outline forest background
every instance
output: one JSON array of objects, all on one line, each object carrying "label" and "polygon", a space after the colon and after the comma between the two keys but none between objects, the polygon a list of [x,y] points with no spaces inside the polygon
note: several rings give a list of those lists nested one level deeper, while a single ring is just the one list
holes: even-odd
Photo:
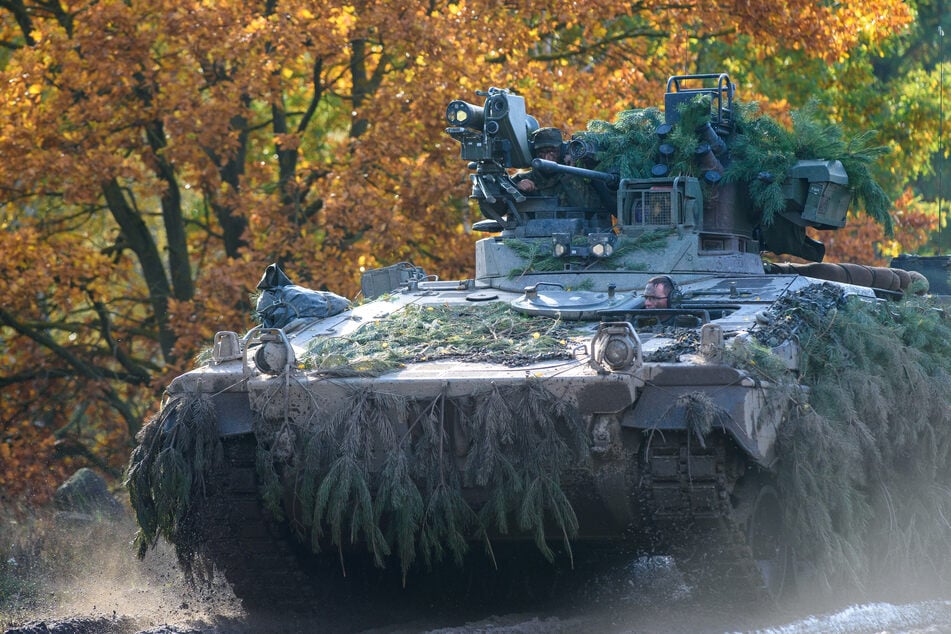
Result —
[{"label": "forest background", "polygon": [[468,205],[469,181],[457,144],[445,134],[444,108],[454,98],[478,103],[475,91],[493,86],[515,89],[540,123],[579,132],[592,119],[612,120],[622,110],[661,105],[666,79],[675,74],[727,72],[738,86],[738,98],[783,121],[810,100],[849,136],[876,129],[878,142],[892,149],[872,169],[893,201],[894,234],[889,236],[856,208],[846,229],[817,237],[827,244],[827,260],[883,265],[897,252],[951,252],[946,210],[949,186],[941,177],[948,163],[946,95],[951,96],[951,72],[944,33],[951,31],[951,13],[942,1],[859,0],[591,1],[342,2],[198,0],[0,0],[0,429],[0,514],[42,504],[72,471],[86,465],[118,480],[143,421],[156,409],[168,379],[189,367],[218,330],[243,331],[253,325],[250,298],[267,264],[279,261],[295,283],[357,299],[361,271],[408,260],[446,279],[471,277],[478,210]]}]

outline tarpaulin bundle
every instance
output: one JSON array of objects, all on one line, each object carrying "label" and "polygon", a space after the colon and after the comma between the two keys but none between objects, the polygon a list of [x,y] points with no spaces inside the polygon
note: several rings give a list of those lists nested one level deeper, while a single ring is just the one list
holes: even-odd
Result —
[{"label": "tarpaulin bundle", "polygon": [[256,311],[265,327],[272,328],[283,328],[295,319],[302,318],[325,318],[342,312],[350,308],[350,302],[345,298],[330,292],[309,289],[293,284],[289,278],[277,264],[270,264],[256,287],[261,291],[256,304]]}]

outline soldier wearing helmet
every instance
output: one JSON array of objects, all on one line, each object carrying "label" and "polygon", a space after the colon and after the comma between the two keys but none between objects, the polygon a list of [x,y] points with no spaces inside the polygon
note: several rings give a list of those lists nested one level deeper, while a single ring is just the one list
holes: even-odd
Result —
[{"label": "soldier wearing helmet", "polygon": [[[598,205],[596,197],[587,180],[573,175],[557,174],[543,174],[532,170],[515,175],[513,179],[518,190],[529,195],[557,197],[560,205],[570,207],[589,207]],[[531,137],[533,157],[560,163],[565,163],[564,144],[562,130],[552,127],[546,127],[535,130]]]}]

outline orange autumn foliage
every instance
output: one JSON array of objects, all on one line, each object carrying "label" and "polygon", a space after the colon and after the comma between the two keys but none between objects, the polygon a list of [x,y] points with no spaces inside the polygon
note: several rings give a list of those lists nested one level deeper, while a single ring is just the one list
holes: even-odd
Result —
[{"label": "orange autumn foliage", "polygon": [[104,0],[62,4],[15,0],[0,7],[0,229],[3,304],[0,313],[0,488],[8,495],[44,495],[74,467],[86,464],[118,477],[141,421],[152,412],[166,380],[189,366],[218,330],[243,330],[252,325],[250,297],[266,265],[277,260],[296,283],[356,298],[361,270],[408,260],[446,278],[472,275],[472,222],[481,219],[467,202],[467,177],[454,143],[443,133],[445,105],[454,98],[474,100],[476,90],[501,85],[523,93],[541,124],[577,130],[591,119],[657,103],[666,77],[692,66],[690,42],[751,37],[750,57],[764,58],[786,47],[832,63],[898,32],[912,20],[907,4],[894,0],[817,4],[808,0],[756,0],[687,4],[606,0],[580,5],[573,1],[508,3],[304,2],[271,3]]},{"label": "orange autumn foliage", "polygon": [[882,227],[867,217],[852,214],[846,227],[832,232],[819,232],[808,230],[811,236],[822,241],[826,247],[825,261],[834,262],[852,262],[878,266],[888,266],[892,258],[902,253],[913,253],[927,242],[929,235],[938,229],[938,215],[923,208],[910,190],[906,190],[896,202],[892,214],[897,228],[894,236],[886,236]]}]

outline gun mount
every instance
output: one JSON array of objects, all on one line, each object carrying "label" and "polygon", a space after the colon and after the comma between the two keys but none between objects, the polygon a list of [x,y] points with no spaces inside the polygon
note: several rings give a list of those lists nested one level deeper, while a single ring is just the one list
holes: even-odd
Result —
[{"label": "gun mount", "polygon": [[525,112],[525,99],[506,90],[492,87],[486,92],[476,93],[486,97],[484,106],[478,106],[459,100],[451,102],[447,108],[446,119],[452,126],[446,131],[462,144],[462,158],[471,161],[496,163],[503,167],[515,168],[529,166],[532,157],[528,135],[539,126],[537,121]]},{"label": "gun mount", "polygon": [[[448,121],[467,125],[448,128],[447,132],[462,145],[461,155],[475,170],[471,196],[489,222],[475,224],[475,229],[516,238],[539,238],[549,227],[551,235],[568,233],[583,240],[589,233],[609,230],[620,236],[665,227],[693,233],[699,250],[732,251],[743,254],[765,251],[793,255],[817,262],[824,258],[824,245],[806,236],[805,227],[833,230],[844,227],[851,198],[847,174],[839,161],[815,159],[797,161],[783,176],[781,187],[785,204],[778,214],[766,214],[752,202],[750,189],[774,183],[776,176],[763,170],[742,179],[733,174],[726,178],[731,165],[731,146],[736,138],[735,87],[726,74],[673,76],[667,83],[665,122],[654,129],[652,142],[644,147],[630,147],[623,150],[638,155],[640,162],[651,166],[647,174],[622,174],[616,169],[603,170],[577,166],[595,164],[605,153],[597,134],[582,131],[566,144],[565,153],[576,165],[564,165],[531,158],[528,137],[538,124],[525,112],[523,99],[500,89],[489,89],[484,107],[453,101],[447,112]],[[530,167],[544,174],[560,174],[574,179],[578,186],[593,186],[599,190],[595,205],[587,208],[568,208],[554,199],[523,194],[514,184],[511,169]],[[680,125],[690,125],[695,139],[691,170],[673,176],[670,169],[678,150],[671,142],[673,129]],[[680,112],[704,96],[710,103],[704,116],[686,121]],[[539,223],[539,219],[565,221]]]}]

